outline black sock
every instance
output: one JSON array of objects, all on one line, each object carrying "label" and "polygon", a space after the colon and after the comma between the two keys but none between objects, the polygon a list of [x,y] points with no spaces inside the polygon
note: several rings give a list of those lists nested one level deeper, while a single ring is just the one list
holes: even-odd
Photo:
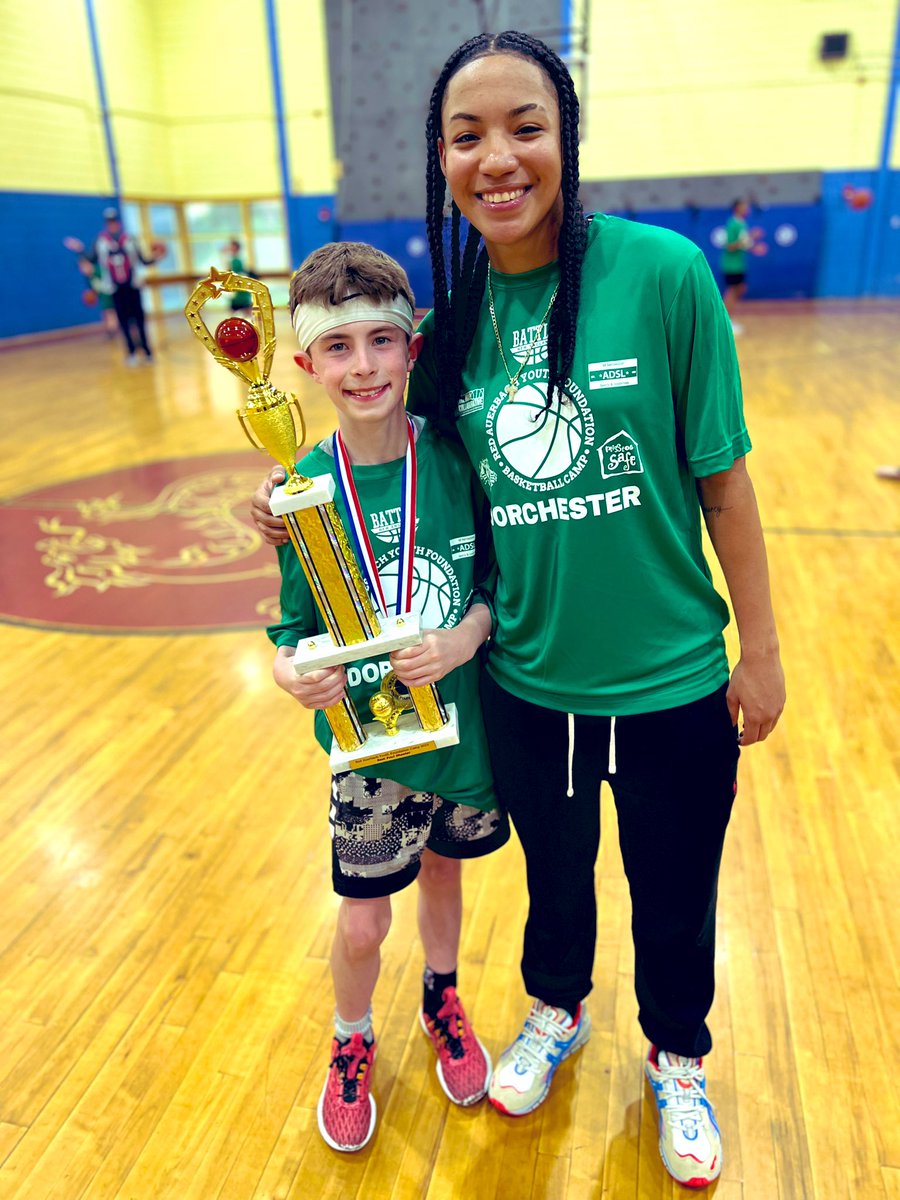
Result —
[{"label": "black sock", "polygon": [[457,974],[456,970],[446,974],[438,974],[426,965],[423,977],[423,1011],[432,1019],[436,1018],[439,1010],[443,1004],[443,993],[449,987],[457,988]]}]

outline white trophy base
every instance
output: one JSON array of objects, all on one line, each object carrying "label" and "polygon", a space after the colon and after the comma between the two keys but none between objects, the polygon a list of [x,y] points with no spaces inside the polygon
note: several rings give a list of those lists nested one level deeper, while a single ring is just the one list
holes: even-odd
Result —
[{"label": "white trophy base", "polygon": [[333,500],[335,492],[334,480],[330,475],[312,477],[312,486],[302,493],[287,494],[284,483],[273,489],[269,503],[270,511],[278,517],[287,513],[301,511],[322,504],[327,504]]},{"label": "white trophy base", "polygon": [[301,675],[328,666],[360,660],[422,643],[420,616],[416,613],[408,613],[399,617],[379,618],[381,632],[377,637],[344,646],[336,645],[328,632],[305,639],[298,645],[292,662],[296,673]]},{"label": "white trophy base", "polygon": [[459,743],[459,733],[456,704],[448,704],[446,708],[448,717],[447,723],[436,731],[425,731],[420,728],[414,712],[403,713],[398,723],[398,733],[393,736],[388,735],[381,724],[374,722],[364,725],[364,730],[367,736],[366,742],[356,750],[345,752],[333,740],[330,758],[330,766],[333,773],[345,771],[387,762]]}]

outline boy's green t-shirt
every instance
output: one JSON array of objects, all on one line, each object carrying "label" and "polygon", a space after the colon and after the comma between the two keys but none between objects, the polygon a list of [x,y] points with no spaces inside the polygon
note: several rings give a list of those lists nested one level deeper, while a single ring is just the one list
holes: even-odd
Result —
[{"label": "boy's green t-shirt", "polygon": [[[464,451],[423,425],[417,439],[417,522],[415,546],[413,607],[421,613],[422,628],[452,628],[460,622],[473,599],[490,599],[479,591],[485,557],[483,545],[476,545],[478,511],[484,500]],[[433,792],[448,800],[486,810],[496,806],[478,688],[479,655],[452,672],[437,684],[444,702],[457,704],[460,744],[358,770],[365,777],[394,779],[412,790]],[[399,546],[399,514],[403,458],[383,464],[353,466],[353,475],[389,610],[395,611]],[[277,549],[282,573],[281,620],[267,628],[274,645],[296,646],[301,639],[325,630],[294,548],[290,544]],[[348,689],[364,724],[372,720],[368,704],[391,665],[386,655],[347,664]],[[298,469],[308,476],[336,474],[329,438],[304,457]],[[330,752],[333,737],[322,710],[315,713],[315,732],[320,745]],[[345,526],[349,528],[347,511],[338,490],[334,499]]]},{"label": "boy's green t-shirt", "polygon": [[[739,373],[729,321],[704,255],[692,242],[670,231],[600,215],[591,222],[584,264],[575,358],[563,401],[546,407],[546,325],[536,326],[559,279],[556,263],[517,276],[491,272],[496,316],[510,372],[531,352],[511,402],[485,295],[466,367],[457,429],[489,499],[498,577],[494,598],[497,625],[486,669],[510,692],[550,709],[598,715],[634,714],[686,704],[711,692],[729,677],[722,632],[729,618],[727,606],[714,589],[703,553],[696,479],[728,468],[751,448],[743,417]],[[411,378],[410,407],[428,411],[436,378],[431,313],[421,325],[427,341]]]}]

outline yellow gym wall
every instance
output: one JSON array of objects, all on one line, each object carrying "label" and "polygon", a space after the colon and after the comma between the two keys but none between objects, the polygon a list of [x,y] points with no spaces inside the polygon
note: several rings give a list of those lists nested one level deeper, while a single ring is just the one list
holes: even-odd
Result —
[{"label": "yellow gym wall", "polygon": [[40,5],[3,3],[0,24],[0,60],[4,64],[0,86],[0,184],[7,191],[110,194],[112,186],[84,3],[70,0],[41,0]]},{"label": "yellow gym wall", "polygon": [[[591,4],[590,59],[582,100],[587,134],[580,156],[585,180],[753,171],[869,169],[877,165],[898,0],[753,0],[727,5],[718,0],[630,0],[623,4]],[[94,0],[122,192],[131,196],[187,199],[280,194],[281,185],[264,1],[219,0],[214,7],[175,0]],[[0,184],[5,190],[107,195],[112,189],[92,60],[84,0],[41,0],[39,7],[3,2],[0,41],[4,69],[1,83]],[[336,186],[323,0],[275,0],[292,193],[330,194]],[[852,35],[849,58],[827,65],[817,58],[821,34],[843,29]],[[900,123],[897,119],[890,162],[900,169]]]},{"label": "yellow gym wall", "polygon": [[282,89],[287,141],[291,192],[297,195],[316,195],[331,194],[336,191],[335,159],[324,0],[299,4],[294,0],[277,0],[277,33],[280,50]]},{"label": "yellow gym wall", "polygon": [[264,6],[262,0],[217,0],[215,7],[186,4],[181,0],[156,0],[153,4],[95,0],[99,36],[122,192],[132,197],[181,199],[279,195],[281,186]]},{"label": "yellow gym wall", "polygon": [[[870,168],[878,165],[898,7],[893,0],[747,0],[728,4],[717,0],[632,0],[618,4],[592,4],[587,96],[580,95],[588,129],[581,151],[581,172],[584,179],[645,178],[727,173]],[[817,54],[822,33],[850,33],[850,53],[844,61],[823,64]],[[900,121],[893,144],[892,165],[900,165]]]}]

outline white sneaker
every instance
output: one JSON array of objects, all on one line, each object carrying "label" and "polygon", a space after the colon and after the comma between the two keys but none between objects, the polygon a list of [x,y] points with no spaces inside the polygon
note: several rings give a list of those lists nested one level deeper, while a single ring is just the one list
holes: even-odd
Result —
[{"label": "white sneaker", "polygon": [[720,1133],[712,1107],[706,1095],[706,1082],[702,1059],[684,1057],[651,1047],[645,1066],[646,1075],[653,1089],[659,1113],[659,1150],[666,1169],[677,1182],[687,1187],[702,1188],[714,1181],[721,1173],[722,1153]]},{"label": "white sneaker", "polygon": [[535,1110],[546,1097],[555,1071],[562,1061],[583,1046],[590,1036],[591,1026],[585,1003],[581,1001],[575,1014],[571,1015],[563,1009],[554,1007],[535,1000],[521,1032],[516,1039],[501,1055],[492,1076],[489,1089],[490,1104],[507,1115],[520,1116]]},{"label": "white sneaker", "polygon": [[126,357],[125,361],[125,365],[129,367],[134,367],[138,365],[138,359],[136,353],[131,353]]}]

